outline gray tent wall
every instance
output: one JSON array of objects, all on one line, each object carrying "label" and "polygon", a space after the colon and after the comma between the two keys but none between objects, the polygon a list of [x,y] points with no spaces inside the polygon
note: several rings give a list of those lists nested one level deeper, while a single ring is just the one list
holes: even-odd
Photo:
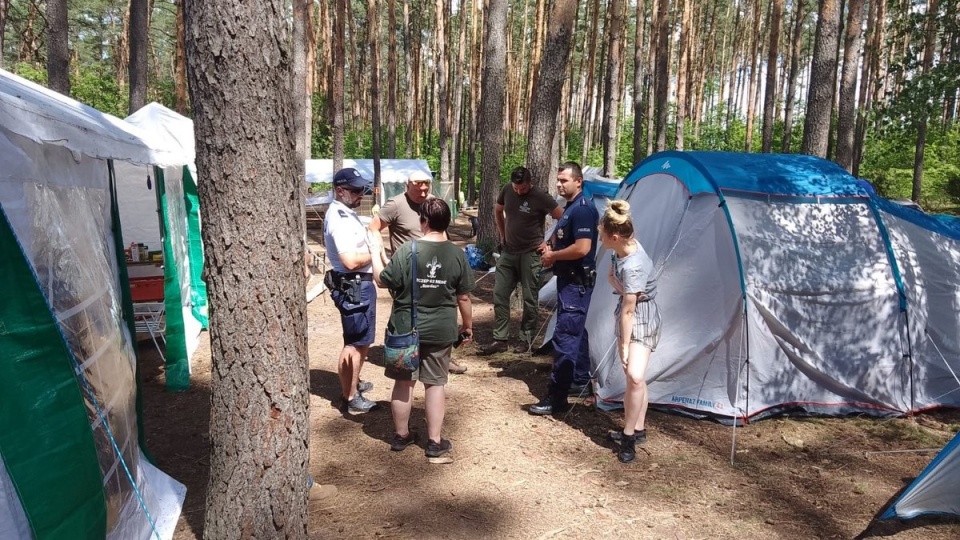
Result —
[{"label": "gray tent wall", "polygon": [[[656,406],[726,421],[743,421],[784,413],[898,415],[937,406],[960,406],[960,397],[957,294],[960,246],[950,225],[933,231],[929,223],[890,213],[875,196],[833,163],[806,156],[689,152],[666,152],[649,157],[626,177],[617,196],[631,202],[638,239],[654,260],[660,275],[657,300],[663,314],[663,336],[648,369],[650,400]],[[604,279],[598,281],[587,322],[597,383],[598,407],[617,407],[622,401],[624,378],[612,346],[616,297]],[[609,254],[598,254],[598,275],[607,275]]]}]

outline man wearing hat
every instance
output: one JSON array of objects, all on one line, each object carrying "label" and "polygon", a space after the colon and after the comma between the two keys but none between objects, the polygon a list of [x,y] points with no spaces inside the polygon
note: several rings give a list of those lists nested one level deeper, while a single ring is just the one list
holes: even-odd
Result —
[{"label": "man wearing hat", "polygon": [[[423,237],[420,220],[421,205],[424,201],[432,196],[431,191],[432,175],[426,172],[418,170],[410,174],[406,183],[405,192],[388,199],[370,223],[369,228],[374,234],[379,234],[384,228],[388,228],[392,255],[404,242]],[[466,367],[462,366],[451,360],[449,367],[449,373],[460,374],[466,372]]]},{"label": "man wearing hat", "polygon": [[511,182],[502,188],[497,199],[494,211],[495,221],[501,245],[500,256],[496,264],[494,295],[494,309],[495,319],[492,342],[480,348],[479,354],[486,355],[506,352],[508,348],[510,313],[510,297],[519,282],[522,288],[523,312],[518,335],[520,342],[514,350],[517,354],[530,352],[536,331],[538,312],[538,294],[540,287],[540,275],[542,268],[540,254],[544,249],[545,217],[549,215],[558,220],[563,214],[563,210],[554,198],[532,184],[532,175],[529,169],[521,166],[514,169],[511,174]]},{"label": "man wearing hat", "polygon": [[326,215],[324,225],[324,240],[331,269],[325,277],[325,283],[331,292],[331,297],[340,312],[344,343],[338,362],[338,372],[341,384],[342,398],[341,411],[351,414],[363,414],[377,407],[375,402],[367,399],[363,393],[372,389],[372,383],[360,380],[360,372],[369,347],[373,343],[376,327],[376,287],[373,281],[370,244],[367,235],[368,231],[355,212],[370,184],[355,168],[345,168],[338,171],[333,177],[334,196]]}]

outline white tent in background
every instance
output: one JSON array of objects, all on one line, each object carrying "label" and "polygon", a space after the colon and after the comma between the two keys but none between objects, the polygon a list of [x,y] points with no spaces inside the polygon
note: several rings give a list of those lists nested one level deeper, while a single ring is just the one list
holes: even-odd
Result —
[{"label": "white tent in background", "polygon": [[0,417],[0,539],[52,538],[171,539],[180,511],[186,488],[153,466],[141,451],[137,404],[137,363],[133,348],[131,303],[123,276],[123,241],[112,232],[120,226],[112,168],[118,162],[174,168],[186,164],[179,152],[156,142],[148,132],[0,69],[0,278],[7,292],[0,304]]},{"label": "white tent in background", "polygon": [[132,281],[153,276],[163,279],[163,299],[166,321],[166,349],[165,362],[167,387],[172,390],[186,390],[190,385],[190,359],[199,344],[199,334],[208,325],[206,287],[202,279],[203,251],[196,179],[193,121],[157,103],[150,103],[126,118],[126,122],[148,131],[157,143],[178,153],[184,165],[161,168],[122,162],[116,163],[117,192],[124,244],[146,243],[151,251],[162,251],[164,265],[133,263],[128,269]]},{"label": "white tent in background", "polygon": [[[388,199],[403,192],[408,178],[412,172],[417,171],[432,175],[429,165],[425,160],[411,159],[380,159],[382,189],[378,202],[381,206]],[[332,159],[307,159],[305,165],[305,178],[307,183],[322,183],[331,184],[334,172]],[[343,159],[343,168],[356,168],[365,178],[374,179],[374,159]],[[448,201],[455,200],[452,182],[442,181],[433,183],[432,190],[434,195]]]},{"label": "white tent in background", "polygon": [[910,519],[923,515],[960,515],[960,433],[953,438],[913,481],[888,507],[879,519]]}]

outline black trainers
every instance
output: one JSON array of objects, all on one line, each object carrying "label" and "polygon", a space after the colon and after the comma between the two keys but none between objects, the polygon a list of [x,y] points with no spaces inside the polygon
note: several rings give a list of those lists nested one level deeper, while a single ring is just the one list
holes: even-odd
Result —
[{"label": "black trainers", "polygon": [[592,387],[589,381],[582,384],[573,383],[570,387],[568,391],[568,396],[579,397],[587,397],[592,395]]},{"label": "black trainers", "polygon": [[[644,445],[647,441],[647,436],[645,430],[643,430],[634,432],[634,440],[636,444],[640,445]],[[608,438],[610,441],[620,444],[623,434],[623,432],[619,430],[612,430],[608,432]]]},{"label": "black trainers", "polygon": [[635,442],[635,435],[627,435],[621,432],[620,437],[618,455],[618,460],[622,463],[631,463],[636,457]]},{"label": "black trainers", "polygon": [[363,393],[368,392],[373,389],[374,386],[372,382],[360,380],[357,385],[356,392]]},{"label": "black trainers", "polygon": [[566,411],[570,408],[570,404],[565,402],[561,403],[554,402],[549,396],[537,403],[529,406],[528,411],[530,414],[540,416],[547,416],[562,413]]},{"label": "black trainers", "polygon": [[441,438],[440,442],[436,442],[431,439],[429,441],[425,451],[425,455],[430,458],[439,457],[451,451],[452,447],[451,441]]},{"label": "black trainers", "polygon": [[403,450],[409,445],[414,443],[416,439],[416,436],[414,432],[410,431],[406,437],[403,437],[395,433],[391,441],[390,448],[393,451],[398,452]]},{"label": "black trainers", "polygon": [[508,346],[506,341],[496,340],[489,344],[485,345],[478,345],[478,356],[485,356],[507,352],[508,350]]},{"label": "black trainers", "polygon": [[375,402],[365,398],[359,391],[350,401],[345,400],[341,407],[341,410],[353,415],[366,413],[379,408],[379,405]]}]

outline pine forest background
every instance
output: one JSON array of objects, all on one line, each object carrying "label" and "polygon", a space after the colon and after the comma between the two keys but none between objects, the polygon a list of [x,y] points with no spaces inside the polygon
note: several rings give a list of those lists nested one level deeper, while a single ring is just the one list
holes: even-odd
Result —
[{"label": "pine forest background", "polygon": [[[928,209],[951,212],[960,202],[960,128],[956,122],[960,84],[960,0],[766,0],[480,0],[470,3],[462,0],[295,0],[288,6],[294,55],[301,54],[312,113],[309,117],[310,158],[422,158],[472,200],[480,194],[481,150],[488,134],[500,135],[499,182],[512,167],[533,161],[531,148],[552,158],[533,162],[553,165],[569,159],[603,168],[604,176],[622,177],[643,157],[662,149],[810,153],[832,159],[891,198],[912,197]],[[2,67],[120,117],[154,100],[189,116],[182,0],[0,0]],[[541,65],[561,89],[553,144],[534,134],[540,113],[535,96]],[[483,91],[503,91],[503,107],[482,108]],[[67,80],[51,80],[60,71],[68,74]],[[496,55],[498,39],[506,50]]]}]

